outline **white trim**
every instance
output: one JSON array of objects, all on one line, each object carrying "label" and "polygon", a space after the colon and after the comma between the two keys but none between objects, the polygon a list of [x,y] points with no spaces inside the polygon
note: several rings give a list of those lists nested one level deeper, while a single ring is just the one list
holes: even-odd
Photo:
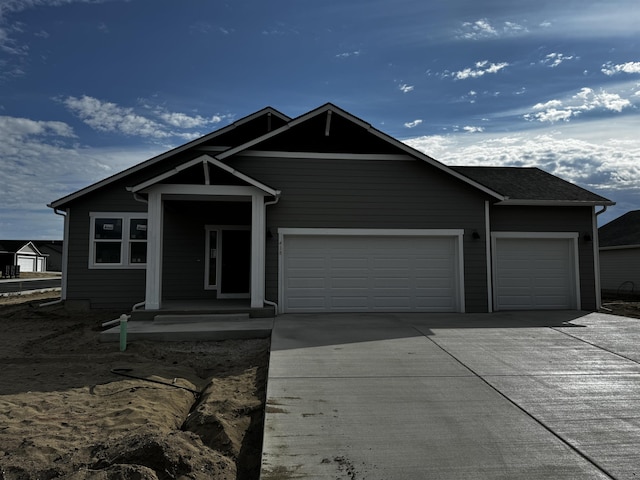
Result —
[{"label": "white trim", "polygon": [[327,235],[350,236],[365,236],[369,235],[382,236],[458,236],[462,237],[464,234],[464,229],[356,229],[334,228],[277,228],[278,235]]},{"label": "white trim", "polygon": [[[634,244],[630,245],[625,245],[613,246],[599,247],[600,252],[601,251],[617,250],[632,249],[636,249],[640,248],[640,244]],[[597,236],[593,238],[598,238]]]},{"label": "white trim", "polygon": [[[142,269],[146,268],[147,263],[130,263],[130,251],[132,243],[141,243],[142,241],[131,240],[130,235],[130,221],[134,219],[148,219],[148,212],[110,212],[92,211],[88,213],[90,218],[89,235],[89,246],[88,269]],[[119,239],[95,239],[95,220],[101,218],[114,218],[122,220],[122,237]],[[120,263],[95,263],[95,242],[108,242],[120,244]]]},{"label": "white trim", "polygon": [[327,153],[305,152],[277,151],[248,150],[237,155],[240,157],[280,158],[293,159],[309,159],[332,160],[351,160],[374,161],[415,161],[416,158],[407,154],[366,154],[344,153]]},{"label": "white trim", "polygon": [[174,186],[188,187],[191,191],[196,187],[223,187],[223,185],[209,185],[209,178],[207,164],[211,164],[224,171],[247,183],[252,187],[256,188],[270,195],[275,196],[280,192],[232,168],[213,157],[204,154],[180,165],[171,170],[132,187],[128,187],[127,190],[136,193],[141,192],[151,187],[163,188],[166,184],[158,184],[163,180],[170,178],[180,172],[199,164],[203,164],[205,168],[205,185],[191,185],[175,184]]},{"label": "white trim", "polygon": [[269,195],[253,186],[205,185],[168,184],[156,184],[146,189],[143,193],[153,193],[165,195],[183,195],[191,197],[199,195],[212,197],[213,196],[245,196],[250,197],[259,192],[261,195]]},{"label": "white trim", "polygon": [[265,199],[263,194],[253,194],[252,199],[251,230],[251,258],[250,262],[251,268],[250,286],[251,308],[260,308],[264,307],[265,289],[266,237],[266,216]]},{"label": "white trim", "polygon": [[490,216],[490,208],[489,201],[485,201],[485,242],[486,270],[488,313],[493,313],[493,293],[492,270],[492,244],[491,239]]},{"label": "white trim", "polygon": [[529,239],[542,238],[557,239],[568,238],[572,238],[579,239],[579,232],[536,232],[514,231],[500,231],[498,232],[492,232],[491,235],[492,238],[525,238]]},{"label": "white trim", "polygon": [[[497,239],[563,239],[572,240],[572,257],[574,270],[573,275],[574,284],[573,289],[575,295],[573,308],[577,310],[581,308],[580,278],[579,265],[579,250],[578,246],[579,232],[518,232],[511,231],[507,232],[491,232],[491,243],[493,253],[492,258],[492,273],[493,283],[497,282]],[[493,295],[493,299],[494,305],[497,305],[497,292],[494,288]]]},{"label": "white trim", "polygon": [[595,285],[596,308],[600,309],[602,305],[601,276],[599,249],[599,237],[598,233],[596,209],[595,206],[592,210],[592,232],[591,232],[593,251],[593,262]]},{"label": "white trim", "polygon": [[148,227],[147,260],[146,276],[145,299],[145,310],[157,310],[161,308],[162,286],[162,273],[164,218],[164,205],[161,194],[157,192],[150,192],[148,200]]},{"label": "white trim", "polygon": [[334,228],[278,228],[278,302],[284,310],[285,303],[284,294],[284,259],[285,255],[284,246],[285,235],[296,236],[359,236],[418,237],[452,237],[456,240],[457,250],[457,268],[455,273],[457,310],[460,314],[465,312],[464,249],[464,229],[356,229]]}]

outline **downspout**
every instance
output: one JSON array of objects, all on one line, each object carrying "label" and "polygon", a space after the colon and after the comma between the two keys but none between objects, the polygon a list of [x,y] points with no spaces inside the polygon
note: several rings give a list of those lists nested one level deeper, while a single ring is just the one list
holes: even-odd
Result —
[{"label": "downspout", "polygon": [[597,217],[607,211],[607,206],[604,205],[601,211],[596,212],[594,206],[594,214],[592,224],[593,222],[592,229],[593,227],[592,237],[594,253],[594,269],[595,279],[596,301],[596,309],[602,309],[602,294],[601,289],[600,268],[599,245],[599,240],[597,222]]},{"label": "downspout", "polygon": [[[133,193],[134,200],[148,205],[148,200],[141,196],[137,193]],[[135,311],[143,307],[146,303],[146,301],[142,301],[132,306],[132,311]]]},{"label": "downspout", "polygon": [[[274,307],[274,313],[277,317],[278,313],[278,304],[275,302],[270,301],[266,299],[266,280],[265,283],[265,287],[264,298],[263,302],[266,304]],[[278,203],[280,199],[281,192],[277,191],[275,198],[273,201],[267,202],[264,203],[265,213],[265,221],[266,219],[266,207],[269,206],[274,205]],[[266,231],[265,234],[266,236]],[[265,257],[266,259],[266,254]]]},{"label": "downspout", "polygon": [[39,307],[44,307],[59,304],[66,300],[67,280],[68,258],[69,230],[69,211],[62,212],[55,208],[54,209],[54,214],[64,217],[63,243],[62,266],[61,291],[60,299],[40,304]]}]

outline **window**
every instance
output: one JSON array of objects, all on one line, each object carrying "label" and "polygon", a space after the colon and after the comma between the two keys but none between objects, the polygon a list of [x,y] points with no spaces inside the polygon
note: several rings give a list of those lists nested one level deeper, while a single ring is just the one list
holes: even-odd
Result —
[{"label": "window", "polygon": [[147,248],[147,219],[145,213],[107,213],[94,212],[90,213],[91,223],[90,256],[89,264],[90,268],[129,268],[142,267],[146,266]]}]

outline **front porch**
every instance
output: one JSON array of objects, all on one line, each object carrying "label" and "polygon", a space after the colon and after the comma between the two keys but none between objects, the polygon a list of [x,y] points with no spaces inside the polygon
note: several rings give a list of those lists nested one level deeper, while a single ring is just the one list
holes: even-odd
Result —
[{"label": "front porch", "polygon": [[273,306],[255,307],[251,307],[251,303],[250,299],[183,299],[179,300],[164,300],[160,309],[138,309],[131,312],[131,321],[151,321],[160,316],[182,316],[186,317],[201,316],[209,316],[213,319],[217,316],[221,317],[235,315],[244,315],[248,318],[270,318],[275,316],[275,310]]}]

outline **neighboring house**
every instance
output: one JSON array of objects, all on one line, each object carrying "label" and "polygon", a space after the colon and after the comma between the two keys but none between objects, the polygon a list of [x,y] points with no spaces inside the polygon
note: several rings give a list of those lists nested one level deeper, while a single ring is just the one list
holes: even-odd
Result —
[{"label": "neighboring house", "polygon": [[629,294],[640,294],[640,210],[634,210],[627,213],[599,228],[600,265],[601,277],[601,285],[603,292],[610,295]]},{"label": "neighboring house", "polygon": [[62,264],[63,240],[37,240],[32,241],[41,253],[47,256],[46,266],[46,270],[52,272],[62,272]]},{"label": "neighboring house", "polygon": [[47,269],[47,255],[40,251],[32,241],[24,240],[0,240],[0,271],[3,276],[8,276],[9,268],[13,266],[20,266],[20,272],[45,272]]},{"label": "neighboring house", "polygon": [[226,127],[139,164],[102,181],[53,202],[49,206],[65,216],[65,245],[62,298],[97,308],[129,308],[143,301],[146,310],[162,310],[176,301],[242,300],[253,309],[277,305],[277,312],[485,312],[518,309],[597,309],[599,302],[597,263],[595,208],[614,202],[534,168],[449,167],[397,140],[330,103],[293,119],[268,107]]}]

